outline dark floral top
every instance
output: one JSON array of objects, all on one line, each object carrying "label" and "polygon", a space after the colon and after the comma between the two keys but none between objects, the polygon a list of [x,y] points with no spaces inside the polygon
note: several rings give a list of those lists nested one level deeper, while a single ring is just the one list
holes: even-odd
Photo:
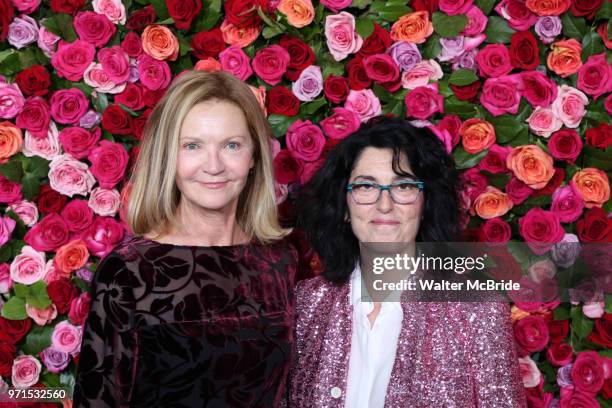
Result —
[{"label": "dark floral top", "polygon": [[74,407],[128,406],[133,407],[276,407],[282,395],[291,355],[293,340],[292,328],[294,303],[293,291],[297,254],[293,246],[282,240],[270,245],[251,244],[217,247],[180,246],[160,243],[136,236],[130,241],[119,246],[100,263],[92,284],[92,306],[84,332],[74,393]]}]

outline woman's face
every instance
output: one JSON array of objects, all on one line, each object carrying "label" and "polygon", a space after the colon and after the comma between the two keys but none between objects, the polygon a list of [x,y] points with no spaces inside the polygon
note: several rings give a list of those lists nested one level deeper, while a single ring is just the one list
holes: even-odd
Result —
[{"label": "woman's face", "polygon": [[[415,202],[411,204],[396,204],[391,198],[389,191],[383,191],[377,203],[364,205],[355,203],[349,191],[346,196],[351,225],[354,234],[360,242],[414,242],[418,233],[424,201],[424,197],[422,191],[418,196]],[[367,181],[376,183],[380,185],[387,185],[402,180],[417,180],[416,177],[401,176],[395,173],[392,168],[392,162],[393,154],[391,149],[383,149],[368,147],[363,150],[354,167],[349,179],[349,183],[360,181]],[[399,168],[410,174],[414,174],[406,157],[402,155]]]},{"label": "woman's face", "polygon": [[254,166],[253,152],[254,142],[250,134],[245,116],[241,109],[234,104],[226,101],[212,100],[197,104],[187,113],[180,130],[179,149],[176,172],[176,184],[181,193],[181,205],[189,205],[212,211],[235,210],[239,196],[247,181],[250,169]]}]

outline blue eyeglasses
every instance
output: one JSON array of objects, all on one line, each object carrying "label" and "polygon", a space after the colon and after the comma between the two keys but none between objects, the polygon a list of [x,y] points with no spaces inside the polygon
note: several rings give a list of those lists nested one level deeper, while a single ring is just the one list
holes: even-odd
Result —
[{"label": "blue eyeglasses", "polygon": [[378,202],[383,190],[389,191],[392,201],[397,204],[411,204],[415,202],[421,192],[424,188],[424,182],[420,181],[403,180],[387,185],[382,185],[372,182],[364,181],[349,183],[346,190],[351,194],[352,198],[356,204],[368,205]]}]

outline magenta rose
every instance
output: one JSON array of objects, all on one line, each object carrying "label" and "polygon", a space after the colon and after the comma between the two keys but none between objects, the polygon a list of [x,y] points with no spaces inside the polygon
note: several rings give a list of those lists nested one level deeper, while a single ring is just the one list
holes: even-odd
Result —
[{"label": "magenta rose", "polygon": [[38,97],[29,97],[26,101],[21,111],[17,116],[16,121],[16,125],[29,131],[34,136],[38,138],[46,136],[50,122],[50,108],[45,99]]},{"label": "magenta rose", "polygon": [[9,217],[4,217],[0,215],[0,246],[4,245],[4,244],[10,240],[13,231],[16,225],[16,221]]},{"label": "magenta rose", "polygon": [[605,53],[595,55],[591,55],[587,60],[580,68],[578,72],[577,83],[578,88],[587,94],[593,96],[596,100],[599,96],[612,91],[612,68],[606,60]]},{"label": "magenta rose", "polygon": [[14,182],[9,180],[4,177],[4,175],[0,174],[0,203],[6,203],[11,204],[21,200],[22,198],[21,186],[20,183]]},{"label": "magenta rose", "polygon": [[75,325],[79,326],[84,324],[88,314],[90,308],[91,296],[87,291],[78,296],[80,297],[75,298],[71,301],[70,308],[68,315],[71,322]]},{"label": "magenta rose", "polygon": [[462,34],[469,37],[473,37],[482,33],[485,31],[488,21],[482,10],[476,6],[471,6],[466,14],[468,21],[462,32]]},{"label": "magenta rose", "polygon": [[51,115],[55,122],[63,124],[74,124],[78,123],[80,119],[87,111],[89,107],[89,101],[83,92],[77,88],[73,88],[69,89],[62,89],[54,92],[50,100],[51,106]]},{"label": "magenta rose", "polygon": [[101,49],[98,53],[98,58],[104,72],[113,83],[118,84],[126,82],[130,76],[130,64],[128,56],[120,46],[112,46],[114,47]]},{"label": "magenta rose", "polygon": [[144,53],[137,58],[137,68],[140,81],[147,89],[154,91],[164,89],[169,85],[172,78],[169,65],[166,61],[155,59]]},{"label": "magenta rose", "polygon": [[110,20],[103,15],[90,11],[79,11],[74,18],[74,28],[80,39],[92,44],[98,48],[103,47],[112,37],[115,33],[116,30],[115,25],[110,22]]},{"label": "magenta rose", "polygon": [[528,316],[519,320],[514,327],[515,336],[518,346],[529,353],[531,353],[543,350],[546,346],[549,340],[549,330],[545,320],[540,316]]},{"label": "magenta rose", "polygon": [[477,53],[476,58],[476,63],[477,63],[480,75],[484,77],[499,77],[507,74],[511,72],[513,68],[510,59],[508,50],[504,44],[488,44]]},{"label": "magenta rose", "polygon": [[580,216],[584,208],[584,201],[580,192],[571,184],[566,186],[557,188],[552,196],[552,200],[551,211],[557,214],[561,222],[565,222],[567,223],[576,221]]},{"label": "magenta rose", "polygon": [[51,62],[58,75],[65,78],[70,81],[80,81],[83,77],[85,71],[94,60],[95,52],[95,47],[90,43],[80,39],[70,43],[60,41],[58,48],[51,58]]},{"label": "magenta rose", "polygon": [[67,243],[70,237],[67,224],[64,222],[63,218],[56,213],[51,213],[42,219],[29,230],[24,237],[24,241],[33,248],[38,251],[54,251],[61,246]]},{"label": "magenta rose", "polygon": [[238,45],[232,45],[219,53],[219,60],[224,71],[230,72],[231,73],[238,78],[244,81],[252,75],[253,71],[250,65],[249,57]]},{"label": "magenta rose", "polygon": [[557,97],[557,84],[550,78],[538,71],[525,71],[520,73],[523,84],[523,95],[530,104],[535,107],[541,107],[545,108],[550,106]]},{"label": "magenta rose", "polygon": [[439,0],[438,3],[440,10],[449,15],[465,14],[469,10],[473,3],[473,0]]},{"label": "magenta rose", "polygon": [[498,116],[505,113],[517,114],[523,85],[519,74],[509,75],[496,78],[490,78],[485,81],[482,92],[480,97],[480,101],[485,108],[494,116]]},{"label": "magenta rose", "polygon": [[505,221],[498,217],[486,220],[480,229],[479,239],[484,242],[495,243],[505,243],[509,241],[512,234],[510,225]]},{"label": "magenta rose", "polygon": [[507,20],[510,27],[518,31],[523,31],[527,30],[537,22],[537,16],[526,7],[525,0],[502,0],[495,8],[498,14]]},{"label": "magenta rose", "polygon": [[125,232],[123,225],[121,223],[110,217],[96,217],[94,221],[87,231],[83,233],[81,237],[85,242],[89,251],[95,256],[102,258],[112,251],[115,246],[123,239]]},{"label": "magenta rose", "polygon": [[485,191],[488,184],[488,179],[477,168],[473,167],[464,172],[461,176],[462,188],[468,196],[470,203],[467,207],[471,206],[471,205],[479,195]]},{"label": "magenta rose", "polygon": [[290,125],[287,131],[286,138],[287,148],[295,158],[308,162],[317,160],[321,155],[325,145],[325,139],[320,128],[308,120],[297,120]]},{"label": "magenta rose", "polygon": [[125,172],[129,159],[128,154],[122,144],[108,141],[109,140],[102,140],[97,147],[92,150],[88,156],[88,160],[92,163],[91,171],[98,181],[101,187],[109,189],[112,188],[124,178]]},{"label": "magenta rose", "polygon": [[602,388],[605,379],[604,362],[596,351],[585,351],[578,354],[571,370],[571,377],[576,389],[586,393],[595,394]]},{"label": "magenta rose", "polygon": [[421,86],[414,89],[405,95],[406,112],[406,116],[424,120],[428,118],[436,112],[443,112],[444,104],[444,97],[441,95],[434,89],[428,85],[429,86]]},{"label": "magenta rose", "polygon": [[139,110],[145,107],[144,100],[144,92],[142,87],[136,84],[128,83],[123,91],[115,96],[114,100],[116,104],[121,104],[133,110]]},{"label": "magenta rose", "polygon": [[81,127],[65,127],[59,134],[59,140],[64,150],[75,158],[80,159],[86,158],[90,152],[100,139],[101,135],[101,130],[97,127],[91,131],[89,131]]},{"label": "magenta rose", "polygon": [[278,45],[271,45],[258,51],[252,61],[252,66],[257,76],[270,85],[275,85],[279,83],[287,69],[287,67],[290,61],[290,56],[286,49]]},{"label": "magenta rose", "polygon": [[[559,369],[558,383],[563,385],[560,390],[559,408],[600,408],[601,406],[599,403],[591,393],[586,393],[576,388],[573,384],[569,375],[564,375],[572,368],[572,365],[567,365]],[[565,374],[561,377],[561,373]],[[569,370],[563,370],[568,368]]]},{"label": "magenta rose", "polygon": [[334,12],[337,13],[338,11],[350,6],[352,2],[352,0],[321,0],[321,4],[322,4]]},{"label": "magenta rose", "polygon": [[333,139],[343,139],[357,130],[360,125],[360,117],[354,112],[345,108],[337,107],[333,109],[334,114],[320,121],[320,125],[327,136]]},{"label": "magenta rose", "polygon": [[130,57],[134,58],[138,58],[143,52],[142,44],[140,36],[136,32],[130,31],[125,36],[121,43],[122,48]]},{"label": "magenta rose", "polygon": [[566,343],[554,343],[548,348],[547,353],[547,359],[553,366],[560,367],[564,366],[570,363],[573,359],[573,349],[571,345]]},{"label": "magenta rose", "polygon": [[92,224],[94,217],[94,212],[89,206],[87,200],[78,199],[74,199],[67,204],[61,211],[61,216],[64,220],[70,232],[80,233],[88,229]]},{"label": "magenta rose", "polygon": [[479,162],[477,167],[481,170],[487,171],[492,174],[496,174],[503,173],[507,171],[506,163],[506,159],[512,150],[511,146],[502,147],[494,143],[489,149],[485,157]]},{"label": "magenta rose", "polygon": [[562,240],[565,234],[560,222],[559,216],[555,213],[551,211],[542,210],[541,208],[531,208],[524,216],[519,219],[519,233],[525,240],[530,248],[535,254],[542,255],[552,248],[554,244]]},{"label": "magenta rose", "polygon": [[564,129],[558,131],[553,134],[548,143],[548,148],[552,156],[557,160],[564,160],[572,165],[581,152],[583,147],[583,142],[576,130],[572,129]]}]

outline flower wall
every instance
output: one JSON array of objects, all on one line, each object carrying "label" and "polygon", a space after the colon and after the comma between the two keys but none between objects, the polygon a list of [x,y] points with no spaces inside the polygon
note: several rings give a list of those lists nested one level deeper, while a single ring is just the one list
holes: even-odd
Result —
[{"label": "flower wall", "polygon": [[[278,201],[284,215],[290,214],[294,191],[315,173],[332,147],[374,115],[384,114],[407,117],[417,126],[431,128],[464,172],[462,207],[466,240],[492,242],[527,241],[537,253],[556,252],[555,263],[539,261],[528,266],[530,275],[550,277],[576,259],[576,244],[612,241],[612,226],[609,177],[612,169],[612,130],[608,122],[612,110],[611,23],[612,2],[604,0],[324,0],[314,3],[309,0],[93,0],[0,0],[0,378],[0,391],[9,387],[72,387],[84,320],[89,307],[88,285],[97,262],[128,236],[121,204],[130,192],[125,182],[138,151],[144,122],[174,76],[186,70],[226,70],[250,84],[266,111],[273,132]],[[520,363],[531,406],[609,406],[612,393],[612,297],[599,292],[590,302],[574,304],[552,301],[513,306],[512,319],[521,354]],[[610,253],[600,253],[601,265],[610,265]]]}]

